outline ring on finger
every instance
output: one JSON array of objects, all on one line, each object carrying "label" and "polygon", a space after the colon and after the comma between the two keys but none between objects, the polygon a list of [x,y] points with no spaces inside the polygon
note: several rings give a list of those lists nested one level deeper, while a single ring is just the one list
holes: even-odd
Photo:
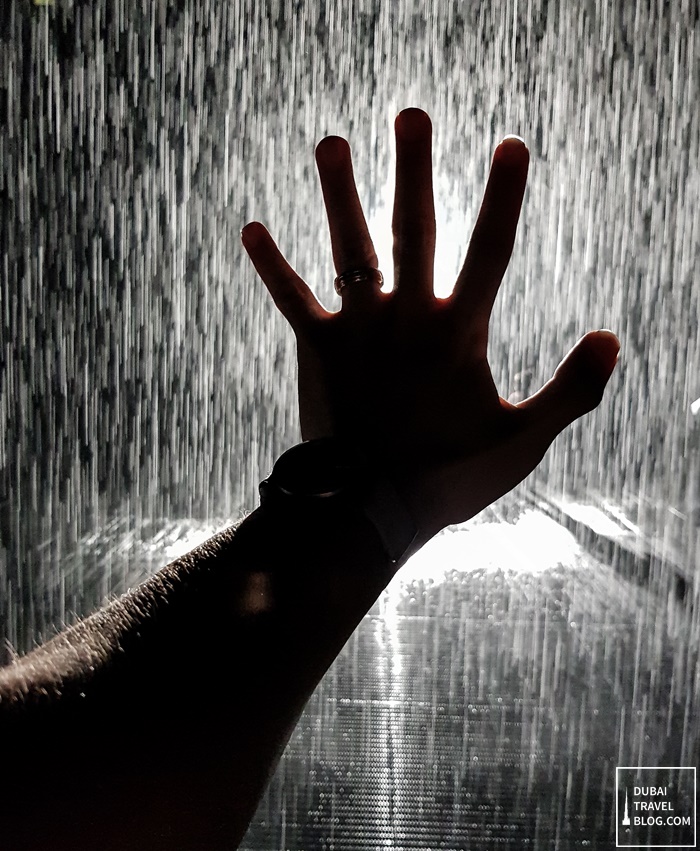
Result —
[{"label": "ring on finger", "polygon": [[351,284],[375,282],[380,289],[384,280],[382,273],[378,269],[365,267],[351,270],[343,273],[337,276],[334,281],[334,286],[337,294],[342,296],[343,290]]}]

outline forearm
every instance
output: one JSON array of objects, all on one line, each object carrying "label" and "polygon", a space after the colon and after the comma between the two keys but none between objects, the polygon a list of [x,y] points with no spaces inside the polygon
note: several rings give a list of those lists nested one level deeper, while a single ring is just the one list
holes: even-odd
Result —
[{"label": "forearm", "polygon": [[256,511],[235,530],[228,530],[166,568],[142,586],[0,673],[0,735],[7,768],[1,781],[7,830],[23,820],[19,814],[22,802],[34,827],[56,800],[55,816],[62,825],[51,829],[53,847],[88,845],[95,838],[114,837],[114,848],[191,848],[195,842],[210,848],[230,848],[240,839],[306,701],[344,643],[393,575],[370,524],[344,517],[335,528],[310,518],[306,527],[278,528]]}]

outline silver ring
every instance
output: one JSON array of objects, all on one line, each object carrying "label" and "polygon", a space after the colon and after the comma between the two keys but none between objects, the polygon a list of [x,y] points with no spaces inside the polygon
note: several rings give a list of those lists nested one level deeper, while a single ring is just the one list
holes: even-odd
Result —
[{"label": "silver ring", "polygon": [[342,295],[342,290],[350,284],[359,283],[365,283],[371,281],[376,282],[381,289],[384,279],[382,273],[378,269],[370,268],[359,268],[343,273],[335,278],[334,285],[336,291],[338,295]]}]

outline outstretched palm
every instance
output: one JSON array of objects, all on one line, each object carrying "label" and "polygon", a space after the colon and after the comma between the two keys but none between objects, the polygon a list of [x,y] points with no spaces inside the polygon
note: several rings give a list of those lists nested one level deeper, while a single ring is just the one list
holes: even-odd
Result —
[{"label": "outstretched palm", "polygon": [[[422,543],[446,525],[468,519],[521,481],[533,470],[557,434],[575,419],[598,405],[617,358],[619,343],[610,332],[592,332],[580,340],[542,391],[514,406],[498,396],[486,357],[489,320],[496,295],[511,255],[530,162],[526,146],[513,136],[497,147],[482,205],[462,271],[449,299],[436,298],[433,291],[435,224],[432,179],[430,118],[421,110],[407,109],[396,120],[397,166],[393,221],[395,274],[393,292],[385,293],[374,283],[353,283],[343,290],[341,311],[328,313],[282,256],[266,229],[258,222],[248,224],[242,239],[255,267],[296,334],[298,346],[301,429],[304,440],[335,434],[356,442],[392,477],[411,507],[422,531]],[[377,267],[377,259],[356,191],[349,147],[340,137],[326,137],[317,147],[316,156],[329,222],[336,272]]]}]

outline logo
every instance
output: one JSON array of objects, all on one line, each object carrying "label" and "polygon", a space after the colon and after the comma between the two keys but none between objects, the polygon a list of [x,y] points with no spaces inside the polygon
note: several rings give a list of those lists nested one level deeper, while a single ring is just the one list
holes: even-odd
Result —
[{"label": "logo", "polygon": [[616,772],[616,847],[655,848],[696,848],[696,769],[692,767],[617,767]]}]

